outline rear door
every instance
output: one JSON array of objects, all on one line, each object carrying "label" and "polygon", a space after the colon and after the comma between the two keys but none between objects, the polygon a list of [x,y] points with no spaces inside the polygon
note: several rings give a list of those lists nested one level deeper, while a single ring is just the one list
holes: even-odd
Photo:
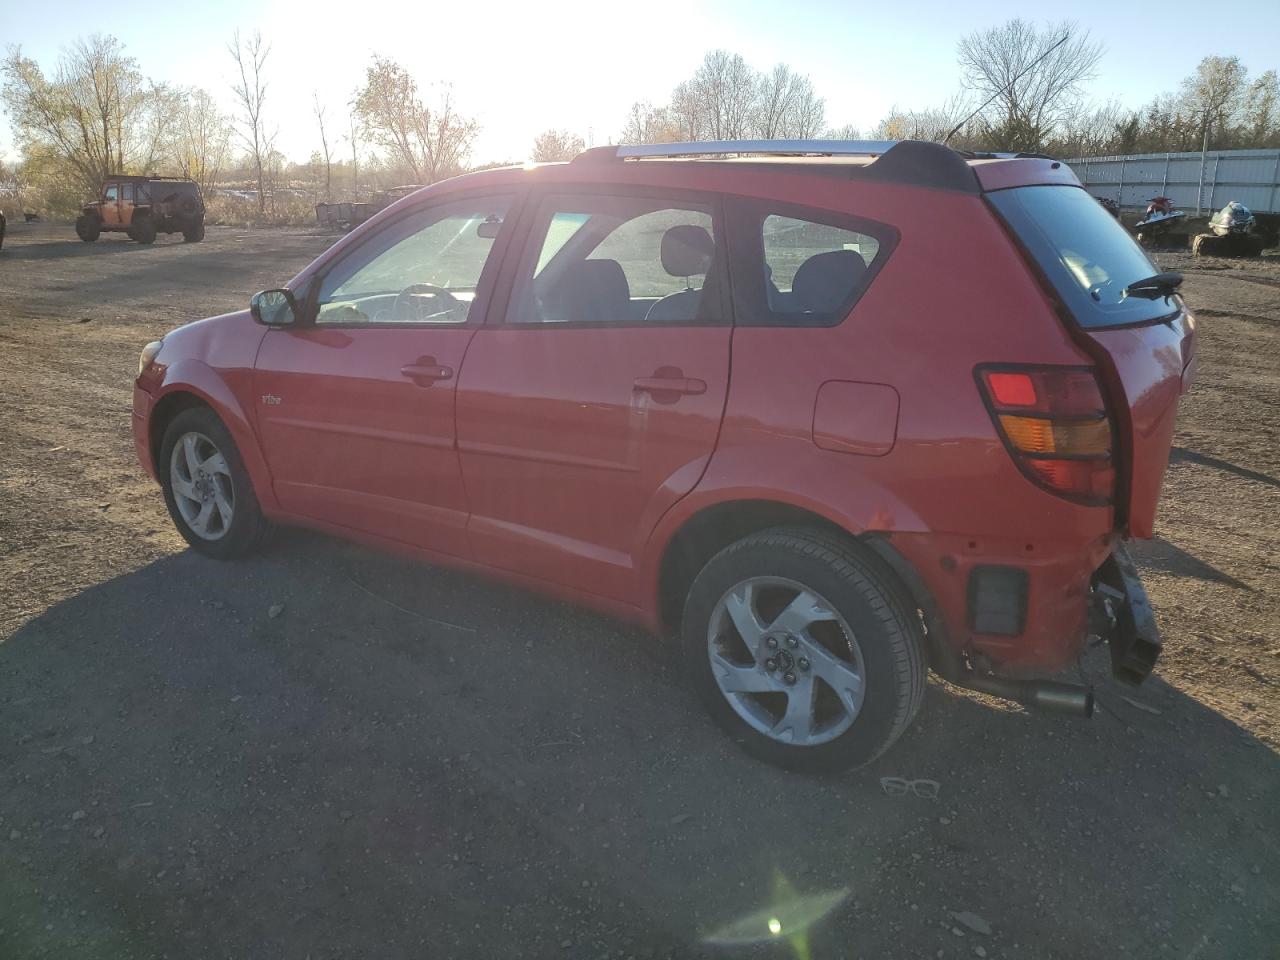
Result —
[{"label": "rear door", "polygon": [[466,556],[466,505],[455,442],[455,391],[466,348],[481,321],[506,237],[504,222],[514,196],[500,194],[470,197],[411,211],[371,234],[317,280],[309,300],[314,321],[301,327],[269,330],[262,342],[255,367],[259,430],[279,503],[292,513],[457,556]]},{"label": "rear door", "polygon": [[634,564],[647,535],[663,512],[697,484],[714,449],[727,392],[731,330],[720,210],[714,197],[619,189],[550,193],[531,203],[525,241],[509,280],[511,292],[505,315],[476,332],[461,374],[457,413],[459,449],[470,509],[470,543],[478,561],[627,602],[637,602]]},{"label": "rear door", "polygon": [[1049,280],[1072,319],[1080,339],[1097,360],[1114,408],[1120,440],[1122,515],[1132,536],[1152,537],[1159,496],[1173,437],[1178,401],[1193,375],[1194,319],[1171,288],[1153,295],[1132,286],[1161,272],[1120,225],[1082,188],[1071,186],[1026,186],[990,192],[989,200],[1013,228]]}]

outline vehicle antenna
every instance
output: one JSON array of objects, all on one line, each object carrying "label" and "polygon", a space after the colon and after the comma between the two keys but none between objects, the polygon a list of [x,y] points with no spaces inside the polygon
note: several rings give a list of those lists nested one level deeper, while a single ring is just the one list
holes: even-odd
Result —
[{"label": "vehicle antenna", "polygon": [[1002,95],[1035,66],[1070,38],[1070,32],[1068,32],[1054,44],[1021,71],[1004,86],[962,120],[947,134],[941,143],[946,144],[961,128],[993,101]]}]

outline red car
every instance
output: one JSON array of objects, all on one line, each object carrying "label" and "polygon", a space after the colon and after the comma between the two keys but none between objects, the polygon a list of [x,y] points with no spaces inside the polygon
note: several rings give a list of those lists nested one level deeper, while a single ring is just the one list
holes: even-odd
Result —
[{"label": "red car", "polygon": [[1177,294],[1178,275],[1162,274],[1063,164],[1049,159],[963,154],[937,144],[808,141],[594,148],[567,164],[485,171],[434,185],[397,202],[342,240],[281,289],[255,294],[247,310],[189,324],[144,348],[133,403],[137,455],[161,485],[175,524],[195,550],[225,560],[251,553],[273,523],[298,524],[498,576],[681,635],[682,661],[714,717],[754,755],[790,767],[828,770],[864,763],[886,750],[916,716],[930,668],[953,683],[1035,705],[1089,715],[1092,691],[1040,677],[1072,663],[1092,636],[1109,641],[1115,675],[1135,683],[1151,672],[1161,641],[1123,540],[1151,536],[1179,398],[1192,378],[1194,319]]}]

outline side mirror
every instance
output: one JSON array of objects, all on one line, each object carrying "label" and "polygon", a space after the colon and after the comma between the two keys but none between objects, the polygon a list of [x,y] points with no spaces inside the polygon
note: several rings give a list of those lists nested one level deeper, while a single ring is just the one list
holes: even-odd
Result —
[{"label": "side mirror", "polygon": [[292,293],[286,289],[269,289],[254,294],[250,301],[250,312],[256,322],[271,327],[285,327],[295,324],[299,319],[296,301]]}]

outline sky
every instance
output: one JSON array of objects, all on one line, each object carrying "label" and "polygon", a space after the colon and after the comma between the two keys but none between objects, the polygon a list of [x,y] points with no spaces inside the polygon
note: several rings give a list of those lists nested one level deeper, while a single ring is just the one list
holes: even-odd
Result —
[{"label": "sky", "polygon": [[[49,72],[63,49],[81,35],[102,31],[119,38],[147,76],[173,84],[203,86],[230,109],[232,61],[225,47],[234,30],[260,31],[269,44],[267,114],[281,150],[292,160],[305,161],[320,145],[311,105],[313,90],[327,106],[337,137],[344,137],[348,104],[375,52],[399,61],[411,70],[421,87],[450,82],[459,108],[478,118],[482,130],[471,157],[476,163],[524,159],[540,130],[563,127],[598,145],[617,137],[631,102],[664,103],[674,85],[692,74],[706,51],[719,47],[741,54],[759,70],[781,61],[810,76],[825,101],[829,125],[854,124],[865,134],[893,107],[921,109],[941,104],[959,87],[955,47],[962,35],[1033,11],[1015,0],[970,0],[942,3],[858,3],[827,0],[602,0],[555,2],[372,0],[334,4],[321,0],[229,0],[179,3],[87,0],[0,0],[0,49],[17,44]],[[1159,92],[1174,90],[1204,55],[1237,55],[1254,75],[1280,66],[1280,1],[1247,0],[1214,8],[1186,0],[1153,3],[1118,0],[1077,0],[1069,6],[1045,7],[1044,13],[1068,14],[1107,48],[1089,95],[1137,108]],[[0,117],[0,158],[16,159],[14,139],[7,117]]]}]

